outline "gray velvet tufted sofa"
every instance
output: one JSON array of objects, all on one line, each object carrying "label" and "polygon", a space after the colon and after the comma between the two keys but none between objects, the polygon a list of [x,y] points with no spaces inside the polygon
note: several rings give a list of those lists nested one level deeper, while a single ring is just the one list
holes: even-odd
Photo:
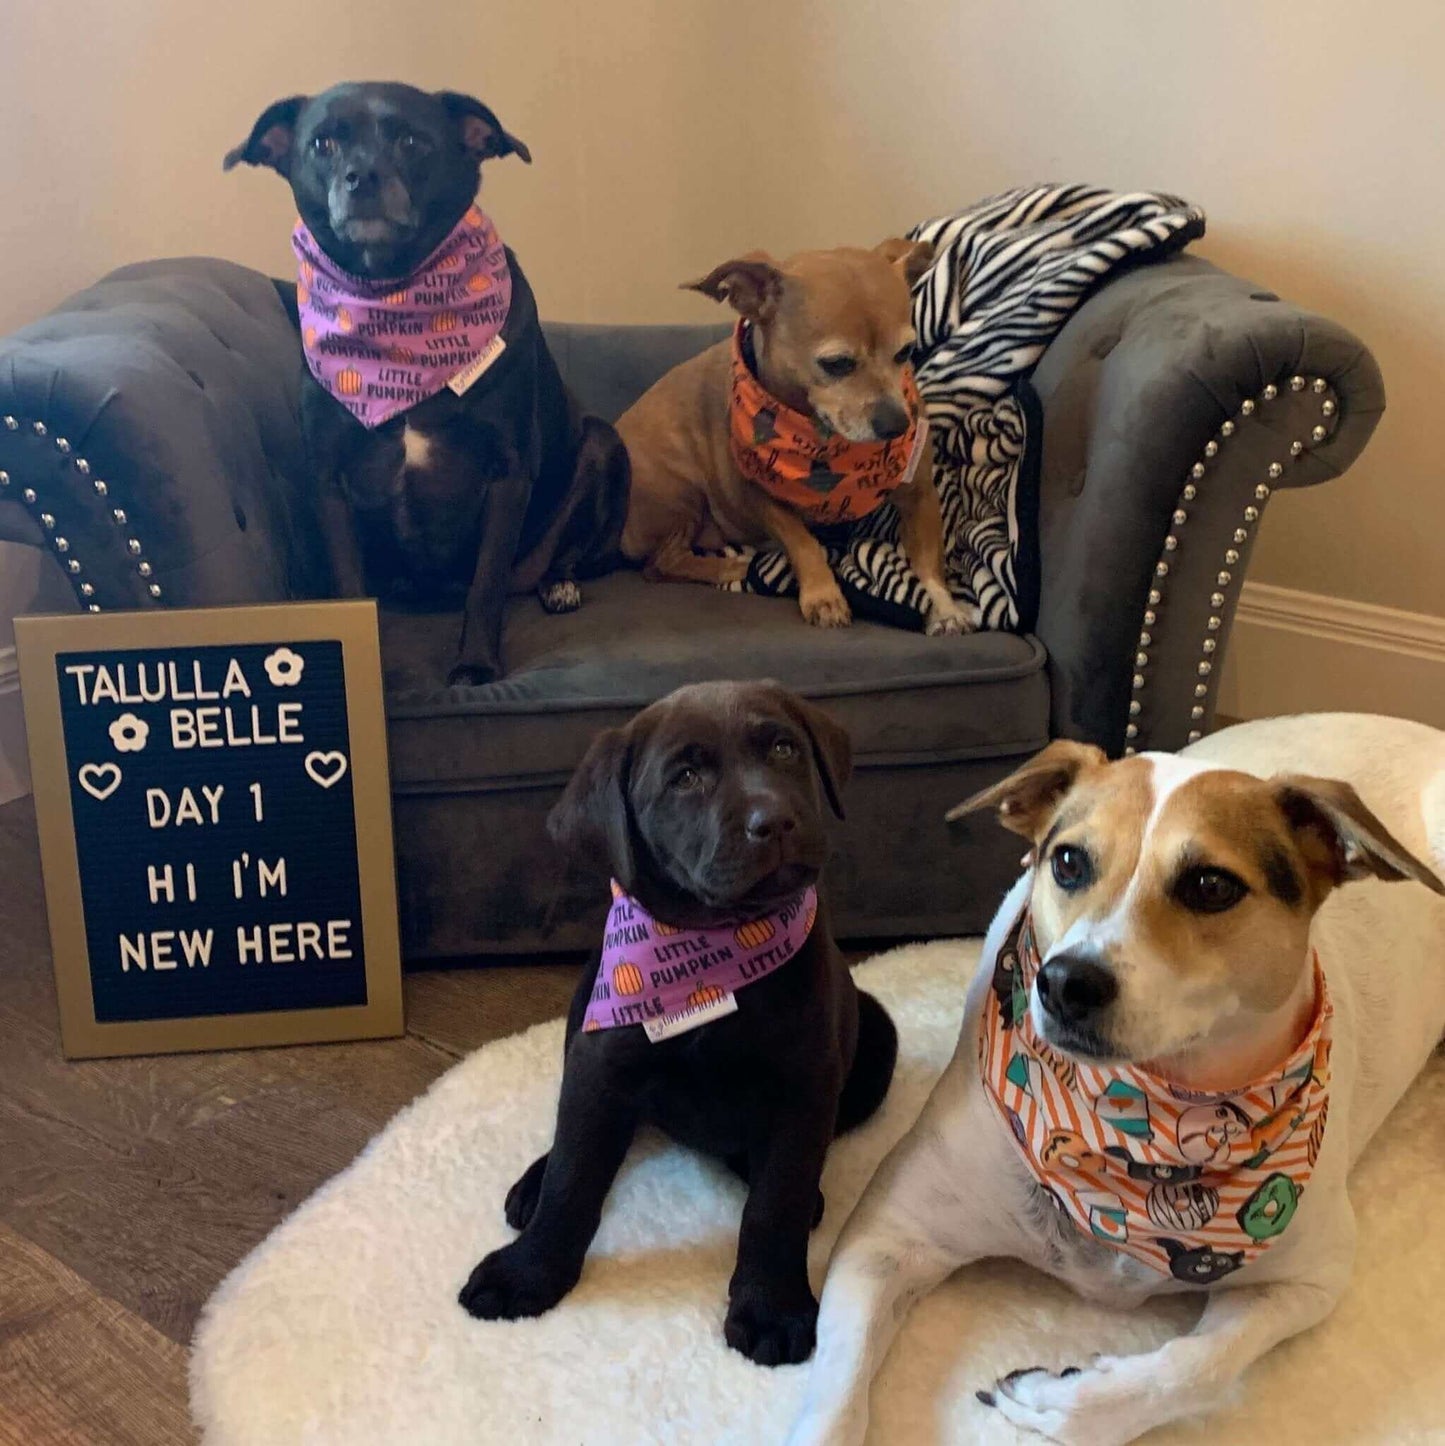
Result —
[{"label": "gray velvet tufted sofa", "polygon": [[[985,817],[945,826],[943,811],[1059,735],[1095,740],[1109,750],[1179,747],[1209,728],[1232,618],[1262,513],[1276,488],[1312,485],[1342,472],[1363,449],[1385,404],[1381,376],[1367,349],[1345,330],[1193,257],[1179,256],[1120,274],[1070,319],[1031,376],[1044,416],[1041,493],[1042,596],[1035,634],[932,638],[861,623],[838,633],[806,628],[793,604],[616,574],[589,584],[581,612],[550,618],[528,597],[511,604],[505,639],[509,676],[485,688],[446,687],[456,618],[382,610],[403,943],[409,960],[584,948],[594,942],[606,904],[594,884],[568,875],[545,838],[543,818],[592,735],[685,681],[714,676],[773,676],[828,707],[852,730],[858,761],[830,875],[839,932],[849,938],[980,932],[1017,867],[1018,842]],[[267,601],[316,595],[322,549],[297,501],[304,486],[297,338],[271,280],[218,259],[151,262],[116,272],[0,345],[0,538],[43,550],[80,609],[109,610]],[[663,370],[717,338],[720,328],[553,325],[547,331],[562,371],[589,409],[614,419]]]}]

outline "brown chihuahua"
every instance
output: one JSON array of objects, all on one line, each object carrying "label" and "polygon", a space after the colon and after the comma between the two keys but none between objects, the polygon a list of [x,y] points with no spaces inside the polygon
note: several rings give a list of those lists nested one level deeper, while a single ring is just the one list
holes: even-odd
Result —
[{"label": "brown chihuahua", "polygon": [[864,517],[887,499],[900,513],[903,548],[929,599],[928,633],[960,633],[975,625],[945,583],[941,516],[926,422],[909,365],[915,338],[909,292],[933,260],[932,245],[897,238],[873,248],[802,252],[779,264],[760,251],[724,263],[688,287],[731,305],[742,318],[733,336],[673,369],[640,398],[616,424],[631,456],[633,479],[621,550],[653,579],[725,584],[744,578],[748,560],[697,551],[777,541],[785,549],[798,580],[800,606],[807,622],[824,627],[848,626],[852,615],[814,529],[832,529]]}]

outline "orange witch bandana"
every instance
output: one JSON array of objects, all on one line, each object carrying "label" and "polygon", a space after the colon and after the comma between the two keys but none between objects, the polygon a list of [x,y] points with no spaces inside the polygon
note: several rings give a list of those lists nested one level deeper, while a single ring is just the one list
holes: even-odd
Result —
[{"label": "orange witch bandana", "polygon": [[1314,959],[1317,1007],[1307,1036],[1280,1068],[1243,1089],[1221,1094],[1189,1091],[1134,1066],[1084,1064],[1054,1049],[1035,1033],[1029,1010],[1030,989],[1040,961],[1026,907],[999,952],[980,1032],[980,1064],[984,1089],[1010,1129],[1025,1163],[1059,1209],[1086,1233],[1185,1283],[1209,1286],[1253,1259],[1289,1227],[1314,1167],[1325,1131],[1328,1108],[1333,1009],[1319,961]]},{"label": "orange witch bandana", "polygon": [[904,398],[912,420],[907,433],[889,441],[853,442],[836,435],[825,436],[817,422],[771,396],[759,383],[748,361],[746,321],[740,321],[733,335],[729,425],[732,456],[741,474],[814,526],[856,521],[874,512],[895,489],[913,480],[923,454],[928,428],[911,370],[904,372]]}]

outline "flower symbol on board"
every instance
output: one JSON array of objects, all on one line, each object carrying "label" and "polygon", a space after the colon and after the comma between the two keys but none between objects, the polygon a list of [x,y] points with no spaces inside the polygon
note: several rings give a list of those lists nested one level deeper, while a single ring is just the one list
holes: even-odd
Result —
[{"label": "flower symbol on board", "polygon": [[305,667],[304,658],[289,648],[283,646],[270,653],[264,660],[264,667],[270,683],[277,687],[292,687],[299,684]]},{"label": "flower symbol on board", "polygon": [[150,730],[148,722],[132,713],[128,712],[120,715],[110,724],[108,729],[111,742],[116,751],[125,753],[142,751],[146,747]]}]

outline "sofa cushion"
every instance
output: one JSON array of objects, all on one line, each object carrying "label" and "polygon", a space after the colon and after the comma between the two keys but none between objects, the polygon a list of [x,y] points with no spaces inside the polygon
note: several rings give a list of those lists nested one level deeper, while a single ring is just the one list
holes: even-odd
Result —
[{"label": "sofa cushion", "polygon": [[444,683],[457,643],[458,616],[385,611],[381,620],[394,787],[399,791],[484,791],[563,778],[575,767],[596,731],[624,722],[641,707],[687,682],[708,678],[772,677],[826,706],[851,730],[859,767],[1019,754],[1046,743],[1049,699],[1042,648],[1034,638],[991,632],[962,637],[932,637],[861,622],[846,630],[817,630],[804,624],[794,601],[733,594],[689,584],[651,584],[625,571],[585,584],[585,603],[577,613],[549,617],[532,597],[518,598],[510,607],[503,641],[509,676],[485,687],[449,687]]}]

